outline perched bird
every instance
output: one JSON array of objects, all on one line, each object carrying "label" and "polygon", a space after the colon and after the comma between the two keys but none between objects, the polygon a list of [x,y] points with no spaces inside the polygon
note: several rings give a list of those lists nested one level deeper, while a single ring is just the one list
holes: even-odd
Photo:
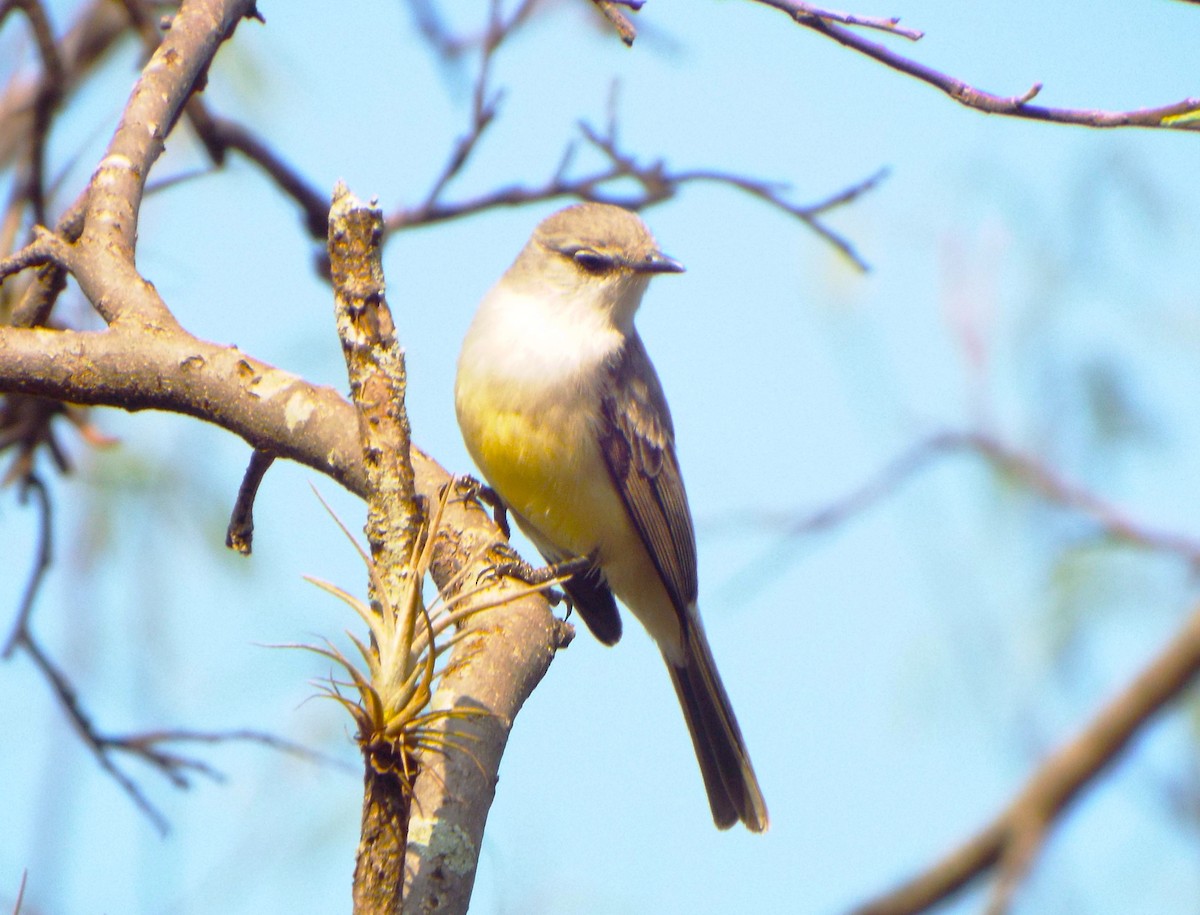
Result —
[{"label": "perched bird", "polygon": [[662,652],[685,716],[717,826],[726,829],[739,820],[756,833],[768,828],[767,810],[737,722],[714,662],[697,608],[697,564],[694,529],[676,455],[672,421],[659,380],[634,325],[634,317],[652,275],[683,272],[683,265],[663,254],[641,219],[624,208],[584,202],[546,217],[500,281],[484,297],[465,338],[458,364],[455,407],[466,446],[485,478],[538,549],[552,563],[588,556],[594,564],[566,581],[563,588],[592,633],[608,646],[617,642],[622,630],[614,594],[641,622]]}]

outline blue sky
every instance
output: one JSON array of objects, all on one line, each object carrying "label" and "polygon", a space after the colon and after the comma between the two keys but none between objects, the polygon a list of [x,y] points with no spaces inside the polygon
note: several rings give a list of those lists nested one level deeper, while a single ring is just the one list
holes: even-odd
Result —
[{"label": "blue sky", "polygon": [[[633,626],[613,650],[580,633],[520,714],[502,769],[472,908],[473,913],[836,912],[880,890],[965,838],[1010,797],[1034,764],[1135,673],[1186,615],[1197,589],[1174,560],[1096,544],[1088,523],[1033,499],[968,456],[945,458],[876,507],[823,535],[781,543],[771,518],[801,516],[853,491],[914,440],[939,429],[983,426],[1158,527],[1195,534],[1199,306],[1193,268],[1200,211],[1193,135],[1092,131],[982,116],[749,3],[648,0],[633,51],[589,24],[582,1],[555,3],[496,57],[492,83],[506,92],[500,116],[447,199],[551,174],[580,117],[601,124],[616,79],[623,145],[645,158],[789,181],[798,201],[816,201],[887,166],[884,185],[830,218],[873,268],[861,275],[803,226],[727,188],[700,184],[644,215],[660,242],[689,272],[654,280],[637,324],[668,392],[699,536],[702,613],[772,810],[767,836],[714,830],[676,701],[652,644]],[[2,665],[0,789],[8,825],[0,842],[0,889],[29,867],[31,912],[344,912],[358,831],[359,779],[348,719],[330,703],[307,701],[324,669],[313,657],[263,646],[334,636],[353,622],[343,608],[301,580],[306,573],[361,591],[359,563],[311,493],[312,480],[354,528],[362,506],[302,468],[273,468],[258,503],[255,556],[248,562],[222,551],[223,525],[249,451],[230,435],[182,418],[102,412],[94,420],[122,445],[98,454],[71,440],[81,472],[56,483],[58,562],[38,606],[36,628],[108,729],[257,727],[306,743],[349,764],[322,768],[248,745],[198,749],[228,777],[181,793],[131,766],[173,827],[163,840],[81,749],[26,660]],[[266,28],[247,22],[221,53],[205,95],[216,111],[252,123],[319,188],[341,179],[388,210],[421,200],[466,121],[473,62],[447,70],[418,42],[403,3],[291,4],[263,0]],[[226,172],[185,182],[147,199],[137,263],[188,328],[322,383],[346,386],[328,296],[294,211],[252,167],[235,159]],[[1000,95],[1043,81],[1045,105],[1114,108],[1160,105],[1198,93],[1194,52],[1200,12],[1178,2],[977,5],[916,0],[854,11],[899,16],[928,36],[899,49]],[[1193,702],[1156,723],[1051,837],[1017,911],[1186,912],[1200,892],[1195,826],[1170,799],[1195,793]],[[477,302],[556,201],[400,234],[386,249],[387,290],[408,354],[413,437],[452,471],[471,471],[452,416],[456,350]],[[136,73],[137,53],[125,47],[77,100],[51,148],[71,199],[96,162]],[[0,495],[3,540],[28,553],[33,521],[8,491]],[[154,179],[200,165],[194,142],[173,137]],[[15,606],[20,580],[0,580],[0,608]],[[455,4],[459,22],[483,21],[477,4]],[[977,911],[978,893],[946,910]]]}]

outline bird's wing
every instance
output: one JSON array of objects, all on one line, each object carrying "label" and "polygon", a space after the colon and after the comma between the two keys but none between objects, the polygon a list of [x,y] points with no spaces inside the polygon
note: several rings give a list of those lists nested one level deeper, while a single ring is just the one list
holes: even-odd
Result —
[{"label": "bird's wing", "polygon": [[602,393],[599,438],[609,473],[659,574],[672,601],[683,620],[688,618],[697,598],[697,565],[694,529],[675,452],[673,425],[660,383],[638,335],[633,333],[609,368],[610,378]]}]

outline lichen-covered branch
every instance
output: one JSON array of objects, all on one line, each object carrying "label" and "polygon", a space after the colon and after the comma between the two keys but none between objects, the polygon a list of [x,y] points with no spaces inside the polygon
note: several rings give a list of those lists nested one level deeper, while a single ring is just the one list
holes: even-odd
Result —
[{"label": "lichen-covered branch", "polygon": [[[371,611],[376,614],[388,614],[407,630],[400,646],[406,660],[410,655],[415,609],[405,595],[419,593],[421,585],[413,561],[422,518],[415,499],[409,423],[405,406],[406,368],[385,296],[381,257],[383,219],[378,207],[364,205],[340,183],[334,192],[329,221],[329,249],[337,328],[348,370],[365,471],[368,518],[366,528],[374,573],[371,577]],[[400,911],[403,886],[403,866],[411,798],[407,784],[393,768],[377,766],[372,748],[364,745],[364,798],[354,880],[354,911],[360,915]],[[359,742],[373,742],[376,736],[359,731]],[[383,650],[376,639],[372,650]],[[397,752],[408,752],[402,741]]]}]

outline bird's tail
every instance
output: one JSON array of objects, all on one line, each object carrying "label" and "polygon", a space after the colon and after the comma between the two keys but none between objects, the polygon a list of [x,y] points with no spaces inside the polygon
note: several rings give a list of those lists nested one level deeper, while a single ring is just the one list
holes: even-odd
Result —
[{"label": "bird's tail", "polygon": [[743,739],[702,628],[697,625],[687,626],[687,656],[683,665],[666,660],[692,739],[716,825],[723,830],[740,820],[753,832],[764,832],[768,826],[768,812]]}]

